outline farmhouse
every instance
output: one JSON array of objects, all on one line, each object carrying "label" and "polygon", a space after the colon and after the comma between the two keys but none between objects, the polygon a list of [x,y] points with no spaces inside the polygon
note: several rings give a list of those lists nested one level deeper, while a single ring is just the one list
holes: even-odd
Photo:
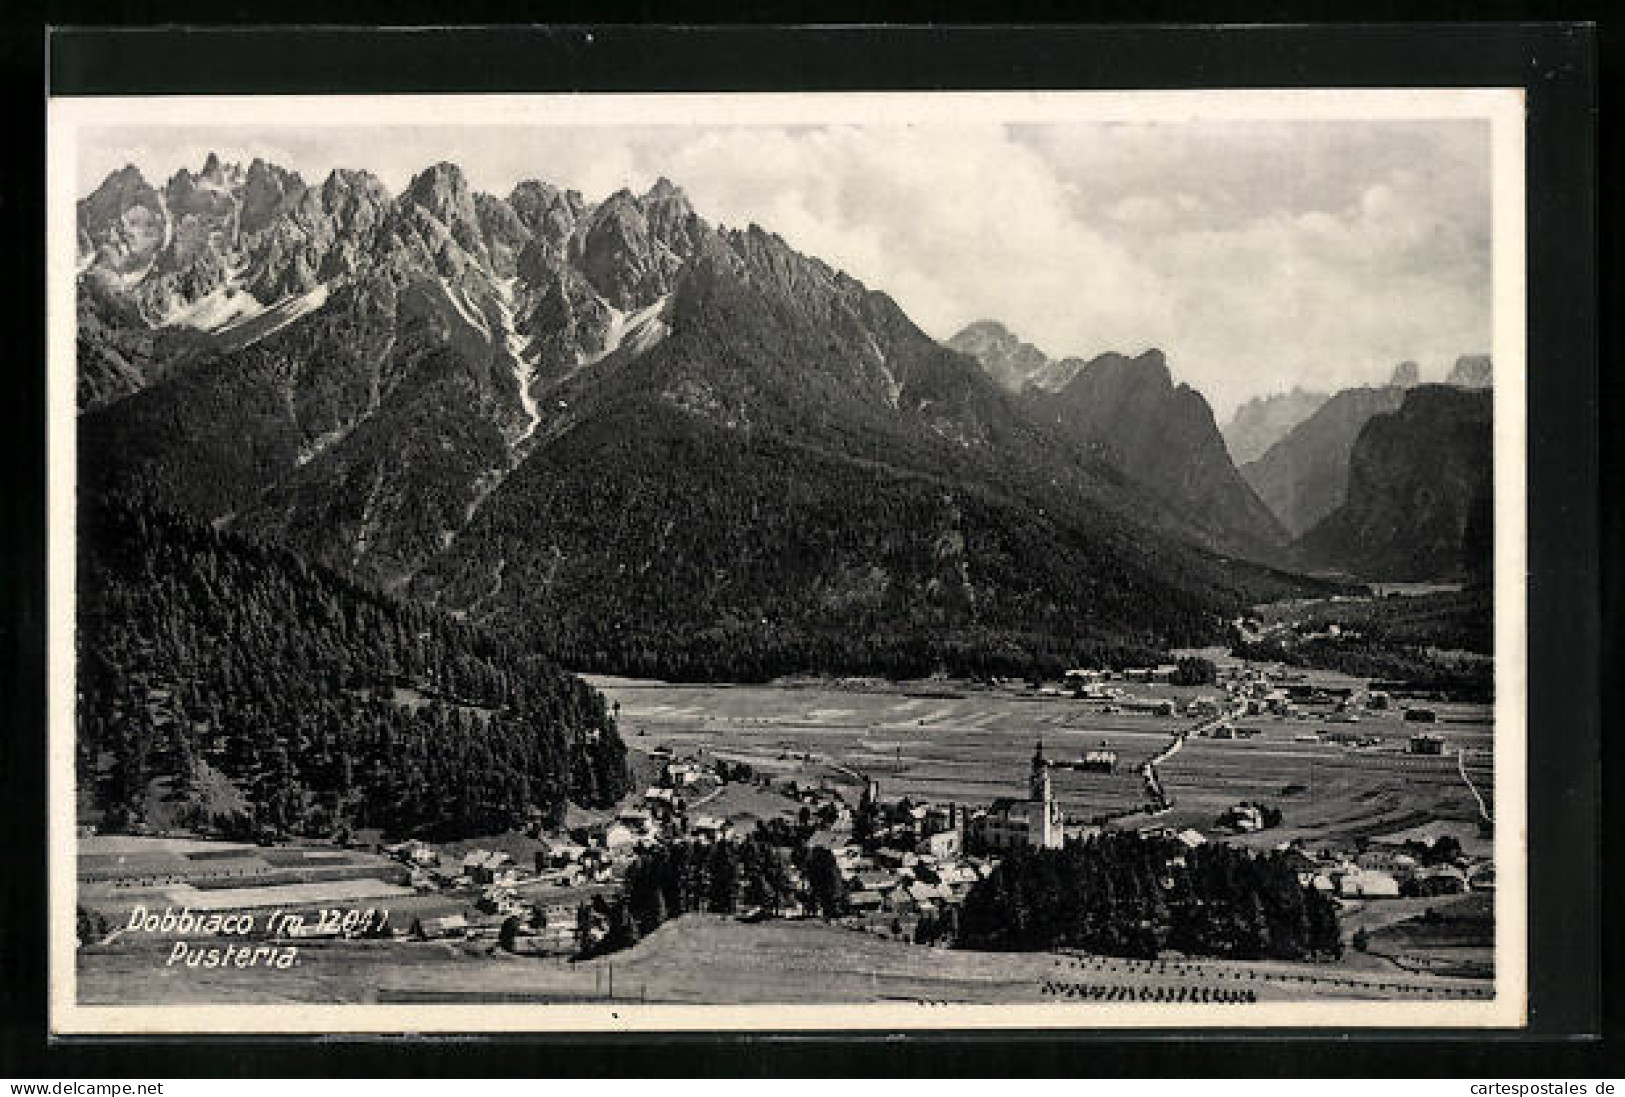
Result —
[{"label": "farmhouse", "polygon": [[1109,774],[1115,772],[1118,761],[1118,756],[1116,752],[1108,749],[1096,749],[1085,752],[1082,762],[1079,768],[1084,772],[1104,773]]},{"label": "farmhouse", "polygon": [[463,874],[476,884],[490,884],[512,864],[512,857],[506,853],[474,849],[465,854],[462,863]]},{"label": "farmhouse", "polygon": [[[1426,755],[1437,756],[1443,754],[1443,740],[1441,736],[1424,733],[1420,733],[1410,737],[1408,745],[1408,753],[1415,755]],[[1424,710],[1410,710],[1415,712]],[[1410,718],[1409,712],[1406,718]]]},{"label": "farmhouse", "polygon": [[1249,803],[1240,803],[1227,810],[1218,821],[1219,825],[1230,827],[1240,832],[1253,832],[1263,829],[1264,825],[1263,813],[1257,805]]}]

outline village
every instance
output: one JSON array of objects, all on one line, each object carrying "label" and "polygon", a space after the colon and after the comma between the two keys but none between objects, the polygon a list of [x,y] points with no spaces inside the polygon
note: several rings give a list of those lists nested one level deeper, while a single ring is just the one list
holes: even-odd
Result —
[{"label": "village", "polygon": [[[80,905],[93,913],[92,955],[137,945],[117,931],[131,908],[305,910],[309,917],[282,922],[282,935],[307,941],[435,942],[569,964],[617,949],[610,911],[638,863],[664,849],[759,840],[778,861],[772,894],[742,894],[731,915],[738,923],[818,924],[921,949],[949,945],[968,895],[1011,853],[1126,832],[1164,841],[1171,871],[1208,842],[1287,856],[1300,884],[1329,896],[1342,911],[1347,953],[1381,952],[1382,935],[1434,911],[1422,901],[1492,903],[1495,884],[1488,806],[1469,777],[1472,742],[1482,729],[1448,707],[1278,666],[1223,662],[1198,682],[1178,664],[1113,671],[1074,670],[1050,682],[931,683],[909,688],[862,683],[717,691],[715,704],[671,705],[688,688],[610,681],[643,783],[615,809],[485,840],[375,839],[337,847],[255,846],[171,838],[81,835]],[[1412,943],[1375,961],[1396,972],[1488,975],[1482,964],[1457,963],[1459,939],[1442,952]],[[1467,805],[1438,820],[1421,800],[1439,789]],[[364,908],[387,912],[380,918],[345,923],[330,912]],[[808,870],[826,853],[838,886]],[[749,721],[729,721],[728,704],[750,708]],[[1399,790],[1401,803],[1372,796],[1372,789]],[[765,695],[784,707],[780,716],[762,705]]]},{"label": "village", "polygon": [[[558,833],[536,832],[539,847],[524,865],[507,852],[477,847],[452,858],[421,839],[386,845],[381,851],[410,868],[415,892],[474,896],[468,912],[416,919],[407,932],[418,938],[503,934],[513,950],[572,955],[590,951],[608,931],[602,916],[582,915],[583,897],[612,891],[641,851],[676,841],[711,843],[742,837],[769,818],[724,816],[707,809],[732,785],[743,784],[780,801],[772,818],[801,833],[809,849],[828,849],[840,873],[843,893],[839,923],[853,929],[923,943],[935,940],[932,929],[950,923],[971,889],[1014,848],[1055,848],[1118,828],[1176,841],[1186,848],[1233,840],[1288,853],[1303,885],[1343,900],[1375,900],[1456,895],[1494,891],[1493,859],[1466,853],[1455,838],[1418,839],[1410,836],[1259,842],[1284,821],[1279,806],[1241,798],[1201,825],[1170,826],[1164,819],[1174,807],[1156,768],[1191,737],[1217,742],[1257,738],[1263,730],[1241,722],[1250,717],[1300,718],[1312,711],[1330,725],[1358,724],[1363,715],[1392,714],[1398,704],[1385,692],[1307,684],[1295,671],[1252,669],[1223,676],[1216,689],[1183,702],[1131,693],[1129,685],[1168,684],[1180,674],[1176,664],[1117,672],[1074,670],[1058,683],[1015,687],[1042,696],[1105,702],[1103,710],[1178,719],[1168,748],[1136,767],[1126,766],[1115,749],[1091,748],[1070,759],[1048,754],[1036,740],[1025,795],[976,804],[888,794],[883,780],[841,773],[812,780],[763,772],[708,751],[678,752],[663,744],[648,752],[659,779],[609,818]],[[1118,812],[1088,814],[1064,806],[1055,794],[1055,774],[1115,775],[1136,769],[1143,801]],[[792,898],[740,911],[745,918],[795,918],[813,915],[806,879],[785,854]],[[1346,750],[1380,750],[1383,737],[1328,728],[1315,737]],[[1420,731],[1403,737],[1404,757],[1442,758],[1446,742],[1438,735]],[[1407,723],[1433,722],[1433,710],[1409,705],[1402,716]]]}]

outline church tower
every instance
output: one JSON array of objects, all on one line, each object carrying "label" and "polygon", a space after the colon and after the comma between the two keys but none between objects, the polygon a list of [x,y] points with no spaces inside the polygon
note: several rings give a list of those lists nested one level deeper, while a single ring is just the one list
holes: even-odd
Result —
[{"label": "church tower", "polygon": [[1062,831],[1060,826],[1058,806],[1054,800],[1048,761],[1044,756],[1041,738],[1037,744],[1033,758],[1030,780],[1030,798],[1034,803],[1037,810],[1038,831],[1032,835],[1034,845],[1038,848],[1057,848],[1061,846]]}]

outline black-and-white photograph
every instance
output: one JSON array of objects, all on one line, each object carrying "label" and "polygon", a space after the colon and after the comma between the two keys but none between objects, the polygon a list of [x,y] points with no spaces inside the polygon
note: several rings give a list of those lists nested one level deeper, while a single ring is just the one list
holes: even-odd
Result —
[{"label": "black-and-white photograph", "polygon": [[1343,1025],[1520,1026],[1525,1019],[1522,101],[1514,91],[68,99],[51,103],[53,1024],[66,1032]]}]

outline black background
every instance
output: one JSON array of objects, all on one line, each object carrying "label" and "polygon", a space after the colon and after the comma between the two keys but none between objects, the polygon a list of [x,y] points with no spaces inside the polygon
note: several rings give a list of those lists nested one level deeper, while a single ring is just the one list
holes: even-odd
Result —
[{"label": "black background", "polygon": [[[65,6],[13,25],[1,53],[10,135],[0,207],[5,230],[4,485],[0,492],[0,758],[6,828],[0,835],[1,1077],[465,1074],[904,1074],[1620,1076],[1617,1043],[1596,1037],[1618,1026],[1601,972],[1617,968],[1620,897],[1615,874],[1601,872],[1602,834],[1620,832],[1614,805],[1603,820],[1602,696],[1600,670],[1621,665],[1611,642],[1619,588],[1598,566],[1625,551],[1616,508],[1601,507],[1605,474],[1617,472],[1617,438],[1599,433],[1619,395],[1617,373],[1598,370],[1598,257],[1617,280],[1620,252],[1613,206],[1600,230],[1596,108],[1617,102],[1597,81],[1616,56],[1607,27],[1546,23],[1173,27],[1135,25],[664,29],[603,25],[528,29],[91,30],[88,25],[127,20],[289,18],[288,12],[228,4]],[[1524,86],[1527,96],[1529,347],[1529,961],[1531,1029],[1526,1033],[848,1034],[836,1037],[570,1037],[350,1040],[342,1044],[248,1038],[50,1042],[45,1034],[44,641],[44,96],[106,94],[1235,87]],[[1167,11],[1170,5],[1099,4],[1078,14],[1093,18],[1305,19],[1304,5],[1275,3]],[[306,12],[307,19],[400,22],[402,6],[351,4]],[[1477,5],[1473,14],[1530,19],[1558,14],[1555,5]],[[1426,5],[1366,5],[1361,17],[1397,17]],[[1616,143],[1603,143],[1604,172],[1618,184]],[[1604,351],[1618,351],[1618,326],[1611,314]],[[935,17],[923,8],[900,7],[888,16]],[[1025,19],[1065,15],[1046,6]],[[80,25],[48,35],[46,22]]]}]

